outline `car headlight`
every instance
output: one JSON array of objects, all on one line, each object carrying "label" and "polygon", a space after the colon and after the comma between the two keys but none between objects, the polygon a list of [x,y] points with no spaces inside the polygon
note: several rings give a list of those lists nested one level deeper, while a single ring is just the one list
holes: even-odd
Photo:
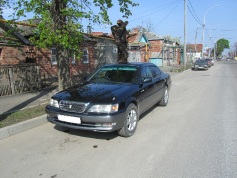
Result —
[{"label": "car headlight", "polygon": [[59,108],[59,104],[57,100],[53,99],[51,99],[50,102],[50,106],[54,107]]},{"label": "car headlight", "polygon": [[94,105],[91,107],[90,108],[88,111],[88,112],[101,113],[112,113],[117,112],[119,108],[119,104],[111,104],[109,105]]}]

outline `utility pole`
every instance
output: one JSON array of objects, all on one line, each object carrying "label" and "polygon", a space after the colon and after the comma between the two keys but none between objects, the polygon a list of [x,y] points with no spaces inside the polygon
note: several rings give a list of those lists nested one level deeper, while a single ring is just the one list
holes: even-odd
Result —
[{"label": "utility pole", "polygon": [[195,55],[197,51],[196,44],[197,36],[198,26],[197,28],[195,38]]},{"label": "utility pole", "polygon": [[184,63],[184,70],[186,67],[186,23],[187,9],[187,2],[188,1],[184,0],[184,48],[183,53],[184,57],[183,55]]},{"label": "utility pole", "polygon": [[214,47],[214,62],[216,59],[216,42],[215,40]]}]

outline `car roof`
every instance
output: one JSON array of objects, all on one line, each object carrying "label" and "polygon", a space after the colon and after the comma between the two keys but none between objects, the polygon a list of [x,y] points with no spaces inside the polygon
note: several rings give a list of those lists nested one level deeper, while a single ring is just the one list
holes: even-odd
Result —
[{"label": "car roof", "polygon": [[151,66],[149,65],[157,66],[155,64],[148,62],[133,62],[129,63],[117,63],[107,64],[102,67],[113,66],[139,66],[137,67],[146,66]]},{"label": "car roof", "polygon": [[202,59],[198,59],[200,60],[196,60],[195,62],[206,62],[206,60]]}]

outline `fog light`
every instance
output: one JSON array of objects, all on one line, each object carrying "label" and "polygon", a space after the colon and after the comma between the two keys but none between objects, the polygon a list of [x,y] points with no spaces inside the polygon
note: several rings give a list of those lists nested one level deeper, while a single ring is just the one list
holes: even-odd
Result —
[{"label": "fog light", "polygon": [[116,123],[103,123],[102,126],[105,127],[111,127],[116,125]]}]

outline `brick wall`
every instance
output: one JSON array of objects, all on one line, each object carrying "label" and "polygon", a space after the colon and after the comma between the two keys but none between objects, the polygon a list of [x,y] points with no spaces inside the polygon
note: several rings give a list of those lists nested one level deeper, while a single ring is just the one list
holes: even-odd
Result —
[{"label": "brick wall", "polygon": [[[13,65],[28,63],[36,63],[38,64],[40,68],[39,68],[42,80],[45,85],[51,84],[55,82],[57,82],[57,64],[52,64],[51,59],[51,50],[44,49],[38,48],[31,46],[11,47],[7,46],[3,46],[1,47],[0,66]],[[76,59],[76,62],[70,66],[71,72],[71,77],[75,75],[75,76],[82,75],[87,75],[93,71],[95,70],[94,55],[94,44],[87,43],[80,45],[80,49],[84,49],[85,48],[88,50],[89,54],[89,63],[85,63],[80,59]]]},{"label": "brick wall", "polygon": [[1,46],[0,45],[1,51],[0,62],[0,66],[3,65],[12,65],[25,63],[26,56],[25,55],[24,47],[21,46],[17,47]]},{"label": "brick wall", "polygon": [[150,41],[149,41],[151,45],[152,51],[153,52],[161,52],[162,50],[162,41],[161,40],[157,41],[159,40],[152,40]]}]

